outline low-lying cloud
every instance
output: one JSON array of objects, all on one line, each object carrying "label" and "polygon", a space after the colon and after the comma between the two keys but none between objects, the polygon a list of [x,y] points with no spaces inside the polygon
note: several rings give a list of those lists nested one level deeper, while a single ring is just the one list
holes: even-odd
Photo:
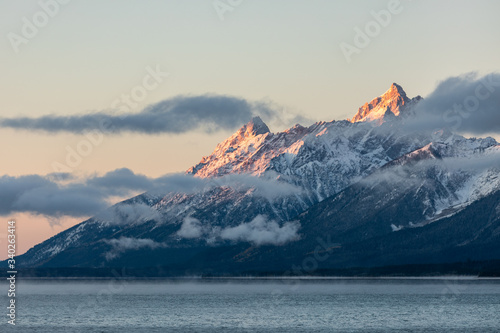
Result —
[{"label": "low-lying cloud", "polygon": [[416,109],[416,118],[408,120],[407,126],[414,130],[433,130],[443,128],[447,128],[455,132],[466,133],[477,135],[500,133],[500,73],[492,73],[482,77],[475,73],[470,73],[463,75],[449,78],[439,83],[435,90],[423,100],[418,103]]},{"label": "low-lying cloud", "polygon": [[[387,184],[390,186],[397,185],[398,191],[409,191],[418,187],[432,178],[430,174],[438,174],[442,181],[451,181],[454,187],[463,186],[471,186],[467,182],[474,177],[478,177],[482,175],[500,173],[500,149],[496,147],[490,147],[490,149],[483,154],[476,153],[469,156],[434,158],[419,160],[406,164],[400,165],[393,165],[389,167],[382,168],[360,181],[363,186],[371,187],[377,184]],[[500,184],[496,177],[489,180],[488,186],[493,190]],[[465,190],[470,190],[470,188],[462,188]]]},{"label": "low-lying cloud", "polygon": [[122,204],[116,205],[97,214],[96,218],[100,221],[105,222],[111,224],[119,225],[126,224],[135,224],[142,223],[153,220],[158,221],[161,219],[161,215],[158,211],[151,207],[145,204],[140,203],[134,204],[130,204]]},{"label": "low-lying cloud", "polygon": [[296,221],[285,222],[282,226],[277,222],[273,220],[268,220],[264,215],[258,215],[251,221],[247,223],[241,223],[239,226],[222,228],[202,224],[202,222],[192,217],[186,217],[177,233],[178,236],[188,239],[203,239],[212,244],[218,241],[247,242],[256,246],[269,245],[281,245],[299,239],[300,222]]},{"label": "low-lying cloud", "polygon": [[230,130],[238,128],[256,116],[260,116],[273,123],[290,123],[299,120],[303,121],[308,119],[288,113],[282,108],[271,102],[250,102],[241,98],[222,95],[203,95],[199,96],[177,96],[149,106],[137,113],[118,114],[113,111],[105,111],[79,115],[48,115],[36,118],[30,117],[0,118],[0,127],[18,129],[42,131],[52,133],[62,132],[81,133],[98,130],[106,133],[117,134],[124,133],[159,134],[163,133],[178,134],[196,130],[201,130],[208,133],[219,130]]},{"label": "low-lying cloud", "polygon": [[[151,178],[144,175],[134,173],[128,169],[117,169],[101,176],[97,175],[85,178],[78,178],[69,174],[29,175],[16,177],[6,176],[0,177],[0,215],[6,215],[23,212],[59,218],[63,216],[86,217],[94,215],[104,210],[117,198],[126,198],[144,192],[178,192],[189,193],[197,191],[206,186],[203,180],[188,175],[180,174],[168,175],[156,178]],[[103,216],[110,220],[111,212],[114,217],[122,216],[126,221],[135,216],[141,216],[138,211],[142,207],[135,207],[133,211],[127,211],[127,205],[122,205],[107,212],[102,212]]]},{"label": "low-lying cloud", "polygon": [[435,160],[433,163],[443,165],[446,170],[453,171],[461,170],[463,171],[478,172],[493,168],[499,170],[500,170],[500,148],[498,150],[489,154],[482,155],[478,156],[466,157],[460,157],[446,158],[442,160],[442,164]]},{"label": "low-lying cloud", "polygon": [[191,217],[186,217],[183,222],[180,229],[177,233],[177,235],[183,238],[189,239],[193,239],[200,238],[204,235],[205,231],[204,228],[199,220],[195,218]]},{"label": "low-lying cloud", "polygon": [[0,177],[0,215],[6,215],[18,212],[26,212],[56,217],[67,216],[82,217],[92,213],[96,213],[106,207],[106,194],[100,191],[98,188],[86,186],[82,184],[60,185],[49,176],[30,175],[17,177],[4,176]]},{"label": "low-lying cloud", "polygon": [[105,253],[105,257],[107,261],[117,258],[127,251],[134,250],[138,250],[143,248],[147,248],[154,249],[166,247],[165,243],[160,243],[155,241],[151,239],[141,239],[125,237],[121,237],[117,239],[104,240],[104,242],[112,246],[111,250]]},{"label": "low-lying cloud", "polygon": [[135,173],[128,169],[122,168],[107,173],[103,175],[95,175],[84,178],[78,178],[71,174],[30,175],[17,177],[5,176],[0,177],[0,215],[4,216],[16,213],[24,212],[58,218],[65,216],[78,217],[87,217],[97,215],[100,219],[114,223],[129,223],[134,221],[155,220],[160,218],[157,212],[152,212],[148,205],[138,204],[122,204],[106,209],[120,198],[124,199],[142,193],[147,192],[152,195],[164,196],[168,193],[176,193],[191,194],[203,192],[217,187],[226,186],[238,191],[245,191],[252,189],[252,195],[259,196],[272,200],[279,197],[300,193],[300,188],[277,180],[273,175],[258,177],[247,175],[234,175],[217,178],[210,178],[204,179],[184,174],[172,174],[154,178]]},{"label": "low-lying cloud", "polygon": [[299,187],[277,179],[279,175],[274,172],[270,171],[260,177],[258,177],[246,174],[231,174],[218,178],[206,179],[214,186],[227,186],[237,190],[241,190],[254,189],[253,195],[263,197],[271,201],[277,198],[291,195],[300,194],[304,191]]},{"label": "low-lying cloud", "polygon": [[270,244],[271,245],[282,245],[290,241],[298,239],[298,231],[300,227],[300,223],[297,221],[287,222],[280,226],[275,220],[268,221],[263,215],[259,215],[248,223],[243,223],[235,227],[229,227],[222,230],[220,234],[220,237],[225,240],[250,242],[258,246]]}]

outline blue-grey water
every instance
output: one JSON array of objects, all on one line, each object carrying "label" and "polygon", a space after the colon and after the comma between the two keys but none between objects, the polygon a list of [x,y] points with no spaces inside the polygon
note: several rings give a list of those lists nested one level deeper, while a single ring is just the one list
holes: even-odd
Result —
[{"label": "blue-grey water", "polygon": [[16,303],[16,327],[7,324],[7,285],[3,282],[0,300],[5,313],[0,326],[0,332],[218,332],[500,332],[500,280],[456,279],[345,279],[313,280],[257,280],[231,279],[227,280],[176,280],[142,281],[119,280],[103,281],[33,281],[25,280],[18,281]]}]

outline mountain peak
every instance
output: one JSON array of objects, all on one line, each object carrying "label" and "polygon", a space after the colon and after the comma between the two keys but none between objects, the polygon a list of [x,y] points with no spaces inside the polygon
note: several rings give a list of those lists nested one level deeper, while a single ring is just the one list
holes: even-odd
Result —
[{"label": "mountain peak", "polygon": [[262,120],[259,116],[254,116],[249,122],[244,125],[226,141],[230,142],[231,145],[234,145],[246,139],[259,135],[263,134],[270,133],[270,131],[268,127]]},{"label": "mountain peak", "polygon": [[392,83],[389,89],[384,95],[390,92],[395,93],[396,93],[402,96],[406,96],[406,93],[402,87],[396,83]]},{"label": "mountain peak", "polygon": [[256,116],[252,118],[252,120],[242,127],[242,131],[244,129],[246,133],[257,135],[268,133],[270,132],[269,128],[268,127],[262,120],[259,116]]},{"label": "mountain peak", "polygon": [[380,124],[384,122],[384,118],[388,116],[399,116],[402,110],[411,100],[407,97],[406,93],[401,86],[396,83],[392,83],[389,89],[385,93],[360,107],[357,113],[350,121],[353,122],[375,121]]}]

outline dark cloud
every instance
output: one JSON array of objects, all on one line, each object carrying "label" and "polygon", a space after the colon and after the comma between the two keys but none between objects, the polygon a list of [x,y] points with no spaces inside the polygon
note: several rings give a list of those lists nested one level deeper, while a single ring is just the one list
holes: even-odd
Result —
[{"label": "dark cloud", "polygon": [[118,195],[124,191],[143,191],[154,187],[154,180],[144,175],[136,174],[128,168],[121,168],[107,173],[102,176],[96,176],[87,180],[87,184],[101,189],[110,194],[114,194]]},{"label": "dark cloud", "polygon": [[78,179],[68,174],[50,174],[46,176],[32,175],[16,177],[4,176],[0,178],[0,215],[6,215],[18,212],[26,212],[54,217],[68,216],[79,217],[84,217],[96,214],[110,205],[108,201],[113,196],[127,197],[139,192],[144,192],[158,188],[164,191],[179,191],[183,189],[187,191],[194,190],[196,185],[202,181],[192,181],[193,176],[181,175],[174,175],[157,178],[149,178],[143,175],[135,174],[130,169],[118,169],[101,176],[96,176],[83,179]]},{"label": "dark cloud", "polygon": [[79,184],[62,187],[52,185],[45,187],[35,188],[20,195],[11,209],[15,211],[26,211],[49,216],[59,217],[65,215],[79,217],[100,211],[108,206],[106,201],[107,197],[105,194],[94,188]]},{"label": "dark cloud", "polygon": [[50,175],[45,177],[36,175],[30,175],[28,176],[12,177],[6,176],[0,177],[0,215],[6,215],[17,212],[28,212],[56,217],[65,215],[72,216],[86,216],[91,212],[96,212],[106,207],[104,200],[105,196],[102,192],[95,188],[89,187],[82,184],[75,184],[63,186],[52,180]]},{"label": "dark cloud", "polygon": [[158,219],[160,215],[155,215],[148,207],[125,205],[120,205],[104,211],[110,204],[110,200],[119,197],[126,198],[139,193],[147,192],[152,195],[164,195],[168,193],[184,193],[189,194],[209,190],[215,187],[225,186],[230,187],[238,191],[245,191],[253,187],[253,195],[264,197],[269,200],[286,195],[299,194],[300,190],[296,187],[279,181],[271,176],[259,178],[247,175],[234,175],[213,179],[203,179],[184,174],[173,174],[155,178],[135,173],[128,169],[122,168],[107,173],[103,175],[96,175],[82,179],[74,177],[70,174],[50,174],[46,176],[32,175],[16,177],[0,176],[0,215],[7,215],[18,212],[26,212],[53,217],[71,216],[76,217],[86,217],[98,214],[104,220],[113,222],[126,223],[130,220]]},{"label": "dark cloud", "polygon": [[489,74],[480,78],[475,72],[460,76],[452,77],[440,82],[434,91],[417,105],[415,119],[408,119],[407,126],[414,130],[433,130],[443,128],[447,128],[455,132],[482,135],[492,133],[500,133],[500,73]]},{"label": "dark cloud", "polygon": [[285,110],[270,102],[249,102],[241,98],[219,95],[204,95],[200,96],[179,96],[148,106],[139,113],[117,114],[110,112],[102,112],[80,115],[67,116],[49,115],[36,118],[27,117],[7,118],[0,119],[0,127],[43,131],[52,133],[61,132],[82,133],[94,130],[99,130],[103,132],[117,134],[125,132],[131,132],[147,134],[169,133],[174,134],[184,133],[193,130],[200,129],[206,132],[211,132],[219,130],[232,130],[251,120],[255,116],[261,116],[265,119],[277,123],[285,123],[299,119],[292,115],[287,114]]}]

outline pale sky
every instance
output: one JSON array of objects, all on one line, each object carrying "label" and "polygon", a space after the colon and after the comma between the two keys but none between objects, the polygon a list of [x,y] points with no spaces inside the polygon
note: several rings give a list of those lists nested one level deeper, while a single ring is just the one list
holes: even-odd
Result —
[{"label": "pale sky", "polygon": [[[388,10],[392,1],[270,0],[218,1],[236,4],[230,11],[217,13],[212,0],[131,1],[73,0],[54,8],[53,0],[27,1],[1,1],[0,6],[0,103],[1,117],[56,115],[71,115],[110,110],[114,101],[143,83],[150,67],[170,73],[131,111],[139,111],[145,106],[179,95],[202,95],[207,93],[239,97],[251,101],[273,101],[293,113],[315,120],[345,119],[352,116],[361,105],[386,91],[392,82],[400,84],[410,97],[429,94],[442,79],[473,71],[485,74],[499,70],[500,1],[491,0],[440,0],[401,1],[397,11],[370,39],[369,43],[347,61],[340,47],[341,43],[355,44],[355,27],[363,29],[375,20],[372,11]],[[208,134],[201,131],[179,134],[132,134],[108,135],[71,171],[77,174],[99,174],[125,167],[150,177],[184,171],[213,150],[217,143],[229,136],[235,130],[223,130]],[[76,147],[83,138],[80,134],[56,134],[0,128],[0,176],[43,175],[53,172],[53,161],[63,162],[67,155],[66,146]],[[48,218],[21,213],[8,215],[18,219],[21,252],[82,219],[68,217],[60,220],[61,226],[51,227]],[[43,15],[40,3],[46,3],[53,16]],[[35,33],[26,28],[26,22],[40,24]],[[12,34],[26,39],[13,47]],[[0,228],[0,242],[5,233]],[[270,126],[273,131],[285,129]]]}]

